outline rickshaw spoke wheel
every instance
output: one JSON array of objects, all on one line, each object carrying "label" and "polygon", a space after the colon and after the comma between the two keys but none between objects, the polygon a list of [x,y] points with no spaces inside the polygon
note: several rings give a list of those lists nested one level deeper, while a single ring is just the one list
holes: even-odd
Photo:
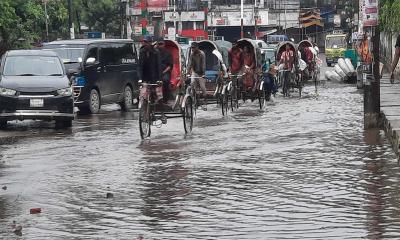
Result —
[{"label": "rickshaw spoke wheel", "polygon": [[221,104],[222,114],[223,116],[227,115],[228,109],[228,97],[227,93],[228,94],[226,90],[225,89],[224,93],[221,94]]},{"label": "rickshaw spoke wheel", "polygon": [[189,96],[185,101],[185,106],[183,109],[183,117],[184,129],[186,134],[191,132],[193,127],[193,103],[191,98]]},{"label": "rickshaw spoke wheel", "polygon": [[264,109],[266,98],[266,96],[265,91],[261,90],[260,90],[258,94],[259,106],[261,110]]},{"label": "rickshaw spoke wheel", "polygon": [[149,104],[148,100],[142,98],[140,106],[141,105],[139,112],[139,124],[140,134],[142,139],[146,139],[146,138],[150,137],[151,133],[151,121],[152,121],[150,116],[151,116],[150,104]]}]

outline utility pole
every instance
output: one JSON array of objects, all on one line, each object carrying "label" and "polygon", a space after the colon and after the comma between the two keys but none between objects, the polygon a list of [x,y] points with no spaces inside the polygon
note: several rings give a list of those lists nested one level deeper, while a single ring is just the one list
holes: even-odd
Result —
[{"label": "utility pole", "polygon": [[48,20],[47,5],[47,1],[49,0],[43,0],[44,4],[45,12],[45,17],[46,33],[46,41],[49,41],[49,31]]},{"label": "utility pole", "polygon": [[72,21],[72,0],[68,0],[68,22],[70,33],[70,39],[75,39],[74,29]]},{"label": "utility pole", "polygon": [[243,20],[244,14],[243,10],[244,12],[243,8],[244,0],[241,0],[241,38],[244,38],[244,28],[243,23],[244,25]]},{"label": "utility pole", "polygon": [[372,38],[372,45],[373,49],[372,52],[373,60],[372,64],[368,64],[366,69],[367,75],[366,83],[364,87],[364,129],[379,128],[380,108],[380,61],[379,57],[380,51],[379,47],[380,43],[380,31],[379,26],[371,28]]}]

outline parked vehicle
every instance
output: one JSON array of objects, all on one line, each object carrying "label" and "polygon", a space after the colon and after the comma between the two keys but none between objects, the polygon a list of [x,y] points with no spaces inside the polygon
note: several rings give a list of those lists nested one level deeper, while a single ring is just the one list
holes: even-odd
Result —
[{"label": "parked vehicle", "polygon": [[46,44],[42,49],[54,51],[62,58],[67,69],[74,69],[75,73],[73,78],[73,87],[75,95],[75,103],[81,113],[98,113],[101,105],[106,104],[117,103],[121,106],[122,110],[127,110],[133,107],[133,100],[139,96],[139,92],[137,72],[137,65],[138,61],[136,48],[131,40],[113,39],[83,39],[79,40],[75,40],[57,41]]},{"label": "parked vehicle", "polygon": [[56,121],[56,126],[63,127],[71,127],[74,116],[74,105],[73,92],[71,86],[61,59],[53,52],[37,50],[13,50],[5,53],[2,57],[0,71],[0,128],[5,128],[7,125],[7,121],[14,120],[38,119],[39,120]]},{"label": "parked vehicle", "polygon": [[346,44],[347,35],[343,33],[340,31],[335,31],[331,34],[326,35],[325,48],[326,61],[328,66],[332,66],[334,62],[336,64],[338,59],[344,57],[344,54],[347,48],[347,42]]}]

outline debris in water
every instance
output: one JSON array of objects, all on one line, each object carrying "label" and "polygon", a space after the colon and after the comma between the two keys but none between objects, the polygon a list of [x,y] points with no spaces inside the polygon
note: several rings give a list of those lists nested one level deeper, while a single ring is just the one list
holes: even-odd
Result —
[{"label": "debris in water", "polygon": [[115,196],[111,193],[107,193],[106,196],[108,198],[113,198]]},{"label": "debris in water", "polygon": [[3,190],[7,190],[7,186],[3,186],[2,188]]},{"label": "debris in water", "polygon": [[41,208],[31,208],[30,210],[30,214],[36,214],[41,213]]},{"label": "debris in water", "polygon": [[12,225],[11,223],[12,231],[13,232],[17,235],[20,236],[22,236],[22,226],[17,224],[15,220],[14,220]]}]

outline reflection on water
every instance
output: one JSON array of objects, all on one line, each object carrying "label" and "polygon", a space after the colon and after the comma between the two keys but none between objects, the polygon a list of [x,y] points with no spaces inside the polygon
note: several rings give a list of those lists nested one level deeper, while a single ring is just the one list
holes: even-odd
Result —
[{"label": "reflection on water", "polygon": [[[0,173],[0,186],[8,185],[7,191],[0,191],[0,236],[4,238],[14,237],[7,226],[15,220],[23,225],[23,236],[28,239],[136,239],[141,235],[145,239],[373,239],[400,238],[399,167],[390,147],[380,130],[363,131],[362,116],[362,96],[355,91],[355,86],[329,85],[319,90],[319,98],[310,97],[283,99],[263,112],[258,111],[256,102],[244,104],[239,111],[223,118],[218,109],[209,108],[208,112],[198,111],[193,134],[185,137],[181,119],[169,120],[167,126],[152,129],[152,140],[141,142],[135,113],[124,114],[117,112],[90,117],[80,117],[71,132],[61,135],[46,134],[22,140],[12,145],[1,146]],[[28,215],[31,207],[42,207],[42,214]],[[114,194],[114,198],[105,198],[108,191]],[[305,89],[313,94],[313,88]]]}]

